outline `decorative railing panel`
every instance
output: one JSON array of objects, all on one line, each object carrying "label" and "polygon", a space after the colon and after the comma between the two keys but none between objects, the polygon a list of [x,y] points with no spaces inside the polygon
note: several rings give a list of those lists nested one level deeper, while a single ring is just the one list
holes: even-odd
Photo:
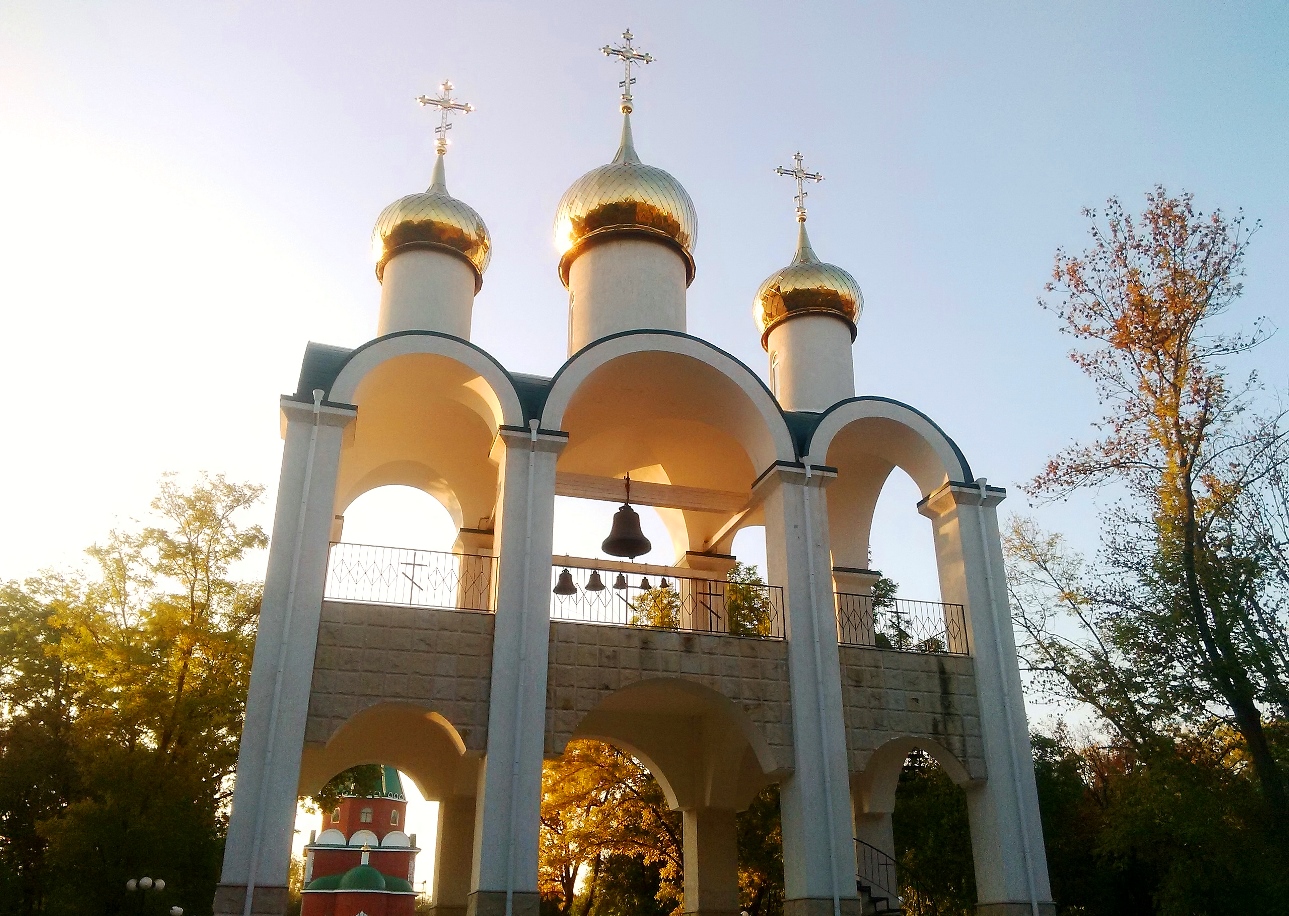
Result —
[{"label": "decorative railing panel", "polygon": [[497,558],[490,556],[344,543],[332,543],[324,593],[325,599],[368,603],[491,611],[495,606]]},{"label": "decorative railing panel", "polygon": [[837,593],[835,597],[837,610],[839,641],[844,644],[914,652],[961,655],[969,654],[964,608],[960,605],[890,598],[878,598],[868,595]]},{"label": "decorative railing panel", "polygon": [[690,631],[762,638],[784,638],[783,592],[780,587],[729,582],[720,578],[676,575],[690,570],[613,562],[597,564],[591,561],[567,562],[570,558],[558,558],[551,572],[551,618],[557,620]]}]

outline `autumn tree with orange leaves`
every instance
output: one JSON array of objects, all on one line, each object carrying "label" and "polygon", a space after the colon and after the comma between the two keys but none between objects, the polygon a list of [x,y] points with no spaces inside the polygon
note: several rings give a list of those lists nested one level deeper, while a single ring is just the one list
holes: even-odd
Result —
[{"label": "autumn tree with orange leaves", "polygon": [[1076,342],[1070,358],[1094,381],[1103,411],[1094,441],[1072,445],[1054,457],[1026,490],[1039,499],[1063,498],[1074,492],[1107,488],[1114,501],[1105,520],[1103,556],[1091,564],[1071,554],[1060,539],[1024,519],[1014,523],[1007,539],[1013,596],[1024,655],[1041,682],[1056,694],[1092,706],[1118,739],[1141,751],[1186,729],[1237,736],[1234,752],[1251,763],[1268,817],[1283,824],[1289,817],[1284,766],[1289,697],[1289,443],[1284,410],[1263,390],[1255,373],[1238,379],[1231,363],[1270,336],[1263,321],[1237,331],[1224,317],[1241,295],[1245,255],[1257,227],[1239,214],[1201,213],[1188,193],[1174,196],[1157,186],[1136,218],[1112,198],[1103,213],[1089,212],[1092,245],[1080,255],[1059,251],[1044,305]]}]

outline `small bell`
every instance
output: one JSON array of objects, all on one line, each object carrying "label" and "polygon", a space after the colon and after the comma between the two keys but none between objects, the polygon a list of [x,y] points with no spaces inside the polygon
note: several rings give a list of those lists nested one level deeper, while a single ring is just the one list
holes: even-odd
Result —
[{"label": "small bell", "polygon": [[614,583],[613,588],[616,590],[625,590],[629,587],[625,576],[623,573],[619,573]]},{"label": "small bell", "polygon": [[669,589],[671,586],[670,582],[666,578],[662,578],[660,582],[660,588],[665,589]]},{"label": "small bell", "polygon": [[553,589],[553,593],[562,597],[570,596],[576,594],[577,590],[569,570],[566,568],[561,571],[558,577],[556,585]]},{"label": "small bell", "polygon": [[641,579],[640,588],[643,590],[650,590],[652,587],[647,577]]},{"label": "small bell", "polygon": [[597,592],[605,590],[605,586],[597,570],[592,572],[587,583],[584,587],[584,590],[590,592]]},{"label": "small bell", "polygon": [[639,516],[629,504],[630,490],[629,473],[626,477],[626,501],[615,513],[610,534],[602,543],[602,550],[611,556],[626,557],[631,559],[647,553],[651,550],[651,543],[642,531]]}]

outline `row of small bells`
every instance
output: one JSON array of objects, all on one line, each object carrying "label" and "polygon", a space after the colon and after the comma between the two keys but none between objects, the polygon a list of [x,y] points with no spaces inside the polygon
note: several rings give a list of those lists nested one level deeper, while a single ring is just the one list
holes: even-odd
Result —
[{"label": "row of small bells", "polygon": [[[650,552],[652,544],[642,531],[639,515],[630,505],[630,478],[629,474],[625,476],[626,500],[615,513],[610,534],[602,543],[602,550],[607,554],[631,559]],[[578,591],[568,568],[563,568],[552,593],[562,597],[575,595]],[[593,570],[583,590],[590,592],[600,592],[606,589],[598,571]],[[625,591],[629,586],[624,573],[619,573],[612,588]],[[647,578],[642,578],[640,587],[643,591],[652,588]],[[663,577],[659,587],[669,589],[670,583]]]}]

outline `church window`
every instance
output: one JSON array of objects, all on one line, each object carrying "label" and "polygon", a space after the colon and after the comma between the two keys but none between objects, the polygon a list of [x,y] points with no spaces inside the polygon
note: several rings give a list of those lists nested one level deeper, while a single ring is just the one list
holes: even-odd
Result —
[{"label": "church window", "polygon": [[399,823],[399,813],[396,809],[391,811],[390,818],[390,824],[393,826],[397,826]]},{"label": "church window", "polygon": [[340,808],[335,808],[331,813],[331,823],[340,823]]},{"label": "church window", "polygon": [[770,384],[771,392],[777,397],[779,393],[778,388],[778,381],[779,359],[777,351],[771,351],[770,356]]},{"label": "church window", "polygon": [[363,808],[360,815],[360,823],[372,823],[373,819],[373,810],[370,808]]}]

